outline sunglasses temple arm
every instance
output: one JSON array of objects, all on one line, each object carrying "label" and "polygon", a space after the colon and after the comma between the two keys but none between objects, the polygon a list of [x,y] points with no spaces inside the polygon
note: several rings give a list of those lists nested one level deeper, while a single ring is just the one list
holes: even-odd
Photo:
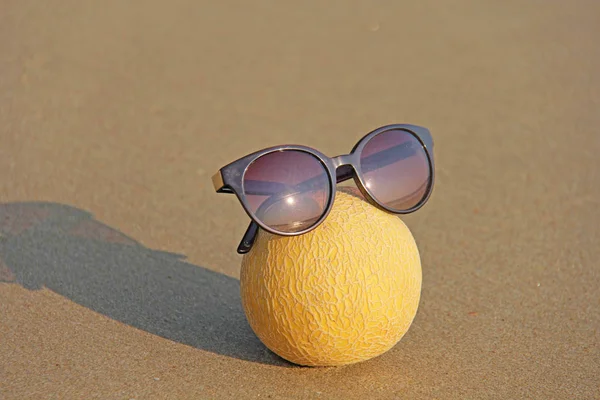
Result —
[{"label": "sunglasses temple arm", "polygon": [[336,172],[336,183],[340,183],[346,181],[350,179],[354,176],[354,171],[352,166],[348,165],[343,165],[338,168]]},{"label": "sunglasses temple arm", "polygon": [[251,221],[237,249],[238,254],[244,254],[248,253],[251,249],[255,241],[258,231],[259,227],[257,223],[253,221]]}]

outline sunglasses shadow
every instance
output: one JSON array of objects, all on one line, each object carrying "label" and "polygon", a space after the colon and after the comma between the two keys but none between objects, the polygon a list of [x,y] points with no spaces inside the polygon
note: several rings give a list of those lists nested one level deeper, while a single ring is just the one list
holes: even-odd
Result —
[{"label": "sunglasses shadow", "polygon": [[81,305],[120,322],[171,340],[221,355],[259,363],[289,367],[293,366],[267,349],[254,334],[246,320],[241,304],[238,280],[186,262],[181,255],[148,249],[122,233],[95,220],[90,213],[65,205],[50,203],[0,203],[0,281],[17,283],[30,290],[37,290],[45,287]]}]

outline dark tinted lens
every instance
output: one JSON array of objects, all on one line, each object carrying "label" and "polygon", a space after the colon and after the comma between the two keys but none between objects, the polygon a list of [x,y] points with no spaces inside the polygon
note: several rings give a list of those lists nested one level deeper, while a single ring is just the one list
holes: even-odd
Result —
[{"label": "dark tinted lens", "polygon": [[419,140],[411,133],[401,130],[391,130],[379,134],[370,139],[362,151],[360,161],[361,173],[367,189],[379,202],[392,209],[399,211],[408,210],[419,204],[426,194],[431,177],[431,173],[427,155]]},{"label": "dark tinted lens", "polygon": [[248,206],[258,220],[271,228],[280,232],[294,233],[307,229],[314,225],[325,212],[331,193],[331,187],[327,170],[317,157],[305,152],[294,150],[285,150],[270,153],[260,157],[249,166],[244,176],[244,191]]}]

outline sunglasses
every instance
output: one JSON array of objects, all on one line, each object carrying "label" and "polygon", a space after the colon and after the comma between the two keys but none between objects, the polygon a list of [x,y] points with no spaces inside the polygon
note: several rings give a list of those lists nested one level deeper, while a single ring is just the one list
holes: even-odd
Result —
[{"label": "sunglasses", "polygon": [[216,192],[235,194],[252,220],[237,250],[241,255],[250,251],[260,227],[273,234],[288,236],[300,235],[315,229],[329,214],[335,198],[336,184],[352,179],[367,201],[382,210],[396,214],[406,214],[416,211],[425,204],[432,192],[434,177],[433,139],[428,129],[414,125],[396,124],[378,128],[365,136],[357,143],[349,154],[331,158],[311,148],[298,145],[284,145],[269,148],[252,153],[221,168],[212,178]]}]

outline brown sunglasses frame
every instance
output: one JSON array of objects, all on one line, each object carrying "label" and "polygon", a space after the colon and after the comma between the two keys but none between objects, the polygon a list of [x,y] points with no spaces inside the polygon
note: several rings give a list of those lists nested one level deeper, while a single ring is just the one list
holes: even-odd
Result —
[{"label": "brown sunglasses frame", "polygon": [[[375,129],[359,140],[349,154],[329,157],[312,148],[300,145],[283,145],[271,147],[252,153],[228,164],[220,169],[212,178],[213,185],[217,193],[228,193],[236,195],[245,211],[252,220],[237,250],[241,254],[247,253],[251,248],[258,231],[258,226],[271,233],[284,236],[297,236],[311,231],[319,226],[327,217],[335,200],[336,184],[353,178],[356,185],[368,202],[379,209],[395,214],[408,214],[418,210],[426,203],[432,193],[435,176],[435,168],[433,152],[433,140],[428,128],[407,124],[392,124]],[[244,175],[249,166],[257,159],[267,154],[279,151],[288,151],[290,150],[306,152],[318,159],[324,167],[328,175],[330,187],[330,195],[325,209],[322,216],[309,228],[296,232],[280,232],[269,227],[260,221],[249,208],[244,190]],[[407,210],[398,210],[392,209],[379,202],[369,191],[365,184],[360,167],[360,157],[363,149],[370,139],[377,135],[392,130],[402,130],[411,134],[419,140],[427,156],[430,170],[430,177],[425,194],[419,203]]]}]

